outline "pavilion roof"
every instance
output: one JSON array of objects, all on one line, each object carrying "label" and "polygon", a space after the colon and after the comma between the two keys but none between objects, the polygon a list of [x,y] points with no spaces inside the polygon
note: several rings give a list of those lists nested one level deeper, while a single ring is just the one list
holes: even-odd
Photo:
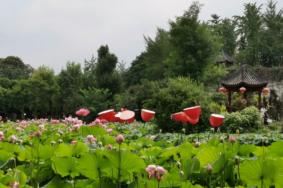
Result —
[{"label": "pavilion roof", "polygon": [[235,62],[233,58],[227,54],[223,49],[221,53],[217,58],[216,63],[224,63],[233,64]]},{"label": "pavilion roof", "polygon": [[237,70],[231,73],[225,77],[221,80],[221,84],[226,88],[232,90],[237,90],[241,87],[246,87],[247,90],[257,90],[267,86],[268,82],[265,79],[258,75],[253,71],[251,69],[248,65],[241,65],[240,69]]}]

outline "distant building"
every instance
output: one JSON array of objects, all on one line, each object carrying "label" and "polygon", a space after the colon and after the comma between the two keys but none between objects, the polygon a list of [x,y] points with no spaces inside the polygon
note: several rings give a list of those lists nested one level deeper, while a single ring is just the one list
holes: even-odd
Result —
[{"label": "distant building", "polygon": [[218,55],[216,60],[216,64],[222,64],[226,66],[230,66],[234,64],[235,62],[236,61],[223,50],[222,51],[220,54],[221,55]]}]

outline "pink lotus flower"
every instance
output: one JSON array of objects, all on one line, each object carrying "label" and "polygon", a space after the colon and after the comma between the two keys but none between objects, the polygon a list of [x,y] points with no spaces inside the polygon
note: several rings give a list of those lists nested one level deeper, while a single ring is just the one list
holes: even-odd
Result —
[{"label": "pink lotus flower", "polygon": [[1,130],[0,132],[0,141],[4,140],[5,137],[3,132]]},{"label": "pink lotus flower", "polygon": [[228,142],[235,143],[236,141],[236,137],[231,135],[230,135],[228,139],[230,141]]},{"label": "pink lotus flower", "polygon": [[160,181],[163,175],[167,173],[167,172],[163,167],[159,166],[157,166],[156,169],[156,177],[158,181]]},{"label": "pink lotus flower", "polygon": [[79,109],[77,112],[76,110],[76,115],[79,116],[83,116],[83,117],[87,116],[90,112],[89,110],[85,108],[83,108]]},{"label": "pink lotus flower", "polygon": [[108,134],[112,133],[113,129],[112,128],[108,128],[107,130],[106,128],[107,133],[110,133]]},{"label": "pink lotus flower", "polygon": [[156,165],[148,165],[146,168],[146,170],[148,174],[148,176],[149,178],[154,177],[157,169]]},{"label": "pink lotus flower", "polygon": [[50,122],[52,124],[59,124],[60,122],[60,120],[56,119],[51,119]]},{"label": "pink lotus flower", "polygon": [[120,143],[124,142],[124,136],[121,134],[120,134],[116,136],[116,141],[118,144],[122,144]]},{"label": "pink lotus flower", "polygon": [[212,172],[213,168],[211,164],[208,164],[206,168],[207,172],[210,173]]},{"label": "pink lotus flower", "polygon": [[97,139],[92,135],[88,135],[87,138],[87,142],[89,143],[93,143],[97,141]]},{"label": "pink lotus flower", "polygon": [[73,145],[77,144],[77,141],[76,140],[72,140],[71,143]]},{"label": "pink lotus flower", "polygon": [[20,182],[15,181],[13,182],[11,182],[10,185],[11,188],[18,188],[20,184],[18,183]]},{"label": "pink lotus flower", "polygon": [[105,147],[109,150],[112,150],[113,148],[114,147],[110,144],[109,144]]},{"label": "pink lotus flower", "polygon": [[17,141],[17,137],[15,135],[11,135],[9,140],[10,140],[11,143],[15,143]]}]

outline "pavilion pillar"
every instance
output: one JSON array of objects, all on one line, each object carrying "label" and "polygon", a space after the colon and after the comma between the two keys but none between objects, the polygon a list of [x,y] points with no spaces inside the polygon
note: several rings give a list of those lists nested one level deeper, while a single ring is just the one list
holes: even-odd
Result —
[{"label": "pavilion pillar", "polygon": [[228,91],[228,110],[227,108],[228,112],[230,112],[232,111],[232,92],[230,91]]},{"label": "pavilion pillar", "polygon": [[262,106],[261,105],[261,91],[258,91],[258,107],[260,110]]}]

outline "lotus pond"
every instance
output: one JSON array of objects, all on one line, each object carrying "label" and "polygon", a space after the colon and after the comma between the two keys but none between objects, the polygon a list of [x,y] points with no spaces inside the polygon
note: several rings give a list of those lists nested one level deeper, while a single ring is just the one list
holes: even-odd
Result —
[{"label": "lotus pond", "polygon": [[282,133],[268,131],[260,133],[242,134],[231,134],[216,132],[210,132],[198,134],[170,133],[159,132],[153,124],[134,123],[130,124],[108,123],[96,121],[87,125],[78,124],[76,118],[67,118],[63,121],[45,120],[24,121],[0,123],[0,187],[10,187],[83,188],[156,188],[160,187],[167,188],[214,187],[283,187],[283,149]]}]

